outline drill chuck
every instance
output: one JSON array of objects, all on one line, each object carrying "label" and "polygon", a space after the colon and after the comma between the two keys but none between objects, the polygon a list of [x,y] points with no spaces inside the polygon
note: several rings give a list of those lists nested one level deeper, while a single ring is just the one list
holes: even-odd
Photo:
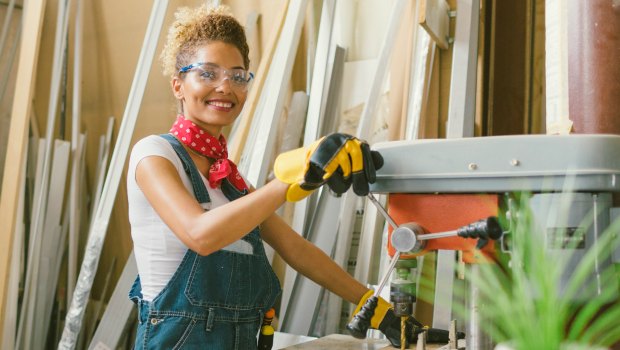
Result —
[{"label": "drill chuck", "polygon": [[394,308],[395,315],[399,317],[412,315],[413,311],[413,304],[415,301],[415,283],[405,280],[396,280],[391,283],[390,290],[390,300]]}]

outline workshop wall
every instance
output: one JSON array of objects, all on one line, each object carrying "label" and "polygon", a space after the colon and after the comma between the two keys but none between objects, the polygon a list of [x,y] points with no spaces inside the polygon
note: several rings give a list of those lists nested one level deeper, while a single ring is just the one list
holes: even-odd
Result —
[{"label": "workshop wall", "polygon": [[[539,40],[545,31],[539,19],[544,17],[544,0],[531,0],[517,4],[487,0],[482,2],[480,45],[479,55],[478,102],[476,124],[476,135],[537,132],[544,123],[543,84],[540,77],[544,69],[544,41]],[[89,189],[95,185],[100,137],[105,134],[109,117],[114,117],[114,146],[130,90],[153,2],[149,1],[94,0],[81,2],[84,8],[81,129],[88,134],[86,149],[86,181]],[[387,27],[393,1],[357,0],[337,2],[338,13],[342,14],[334,29],[339,44],[346,48],[347,67],[362,66],[361,74],[370,79]],[[176,113],[168,78],[162,75],[158,58],[175,10],[181,6],[197,7],[201,0],[170,0],[157,51],[157,58],[153,64],[132,139],[132,144],[147,135],[166,132]],[[112,281],[116,281],[132,248],[127,213],[124,175],[116,199],[91,299],[104,300],[110,297],[101,295],[106,272],[116,259]],[[46,4],[33,104],[33,121],[40,133],[44,134],[47,119],[58,0],[47,0]],[[452,57],[452,49],[437,51],[429,97],[429,104],[421,121],[421,138],[444,137],[447,117]],[[307,91],[321,9],[321,0],[310,0],[291,80],[286,92],[290,98],[293,91]],[[282,4],[282,0],[223,0],[242,23],[253,10],[259,13],[259,47],[251,47],[251,68],[256,69],[263,51],[271,35],[277,10]],[[403,70],[403,50],[393,57],[381,104],[383,111],[378,112],[382,120],[373,132],[382,140],[402,138],[402,126],[399,121],[389,122],[389,111],[404,103],[402,93],[399,99],[394,99],[407,74]],[[69,31],[66,97],[63,101],[65,114],[58,119],[55,136],[69,140],[71,134],[73,43],[75,32],[72,20]],[[12,98],[11,88],[15,83],[12,68],[6,94],[0,102],[0,177],[3,173]],[[369,88],[357,80],[343,81],[343,101],[340,107],[341,115],[355,123],[363,106],[351,96],[360,88]],[[515,35],[525,45],[530,44],[531,51],[522,55],[511,55],[510,46]],[[8,55],[5,49],[0,57],[0,79],[6,67],[16,67],[17,59],[13,65],[8,65]],[[535,58],[529,78],[524,78],[526,65],[532,54]],[[502,20],[516,14],[514,20],[521,30],[512,32],[512,24]],[[515,97],[518,103],[499,106],[497,101]],[[522,23],[530,9],[536,10],[536,19]],[[407,38],[397,40],[397,51],[405,46]],[[7,38],[15,38],[17,25],[13,25]],[[4,18],[6,4],[0,4],[0,18]],[[450,9],[456,9],[456,0],[448,0]],[[86,243],[86,233],[84,229],[80,247]],[[531,35],[533,42],[525,40],[524,35]],[[20,14],[22,1],[17,1]],[[74,6],[70,18],[76,16]],[[515,116],[511,119],[505,117],[507,113]],[[451,19],[451,34],[455,28]],[[496,25],[497,33],[490,36]],[[504,49],[491,50],[502,45]],[[523,98],[527,92],[529,100]]]}]

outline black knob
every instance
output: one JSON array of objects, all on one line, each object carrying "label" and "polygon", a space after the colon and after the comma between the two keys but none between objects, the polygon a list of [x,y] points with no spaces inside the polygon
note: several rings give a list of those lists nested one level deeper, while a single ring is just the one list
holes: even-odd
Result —
[{"label": "black knob", "polygon": [[457,230],[457,235],[464,238],[468,238],[479,239],[476,246],[476,249],[481,249],[491,240],[496,240],[502,237],[503,231],[496,216],[490,216],[490,217],[483,219],[462,227]]},{"label": "black knob", "polygon": [[489,218],[483,219],[462,227],[457,230],[457,235],[464,238],[479,238],[485,240],[491,239],[496,240],[501,237],[503,232],[496,216],[490,216]]},{"label": "black knob", "polygon": [[359,312],[355,315],[351,321],[346,327],[352,336],[359,339],[365,339],[367,331],[370,326],[370,321],[374,314],[376,308],[378,304],[378,298],[375,296],[371,296],[362,307]]},{"label": "black knob", "polygon": [[375,169],[378,170],[383,167],[384,163],[384,160],[381,154],[377,151],[372,150],[371,153],[372,160],[375,166]]},{"label": "black knob", "polygon": [[497,217],[493,216],[486,218],[487,223],[486,223],[488,235],[489,238],[493,240],[497,240],[502,237],[503,231],[500,225]]}]

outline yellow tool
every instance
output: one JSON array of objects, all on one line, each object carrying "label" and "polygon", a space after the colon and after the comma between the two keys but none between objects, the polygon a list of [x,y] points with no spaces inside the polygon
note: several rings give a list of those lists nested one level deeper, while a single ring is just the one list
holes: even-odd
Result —
[{"label": "yellow tool", "polygon": [[259,335],[258,342],[258,347],[257,345],[258,350],[268,350],[272,349],[273,343],[273,338],[275,330],[271,324],[274,316],[275,316],[275,310],[272,308],[265,313]]}]

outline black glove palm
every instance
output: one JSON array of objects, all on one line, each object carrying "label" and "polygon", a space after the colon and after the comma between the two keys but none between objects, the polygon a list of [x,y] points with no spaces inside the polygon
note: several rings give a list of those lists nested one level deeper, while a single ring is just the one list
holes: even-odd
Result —
[{"label": "black glove palm", "polygon": [[[412,317],[407,317],[405,328],[406,340],[406,346],[416,343],[419,334],[425,331],[427,332],[427,337],[426,341],[429,343],[449,343],[449,334],[448,330],[433,328],[426,328],[418,321]],[[391,310],[389,310],[378,327],[390,342],[393,347],[401,348],[401,319]],[[462,332],[457,332],[457,339],[463,339],[466,335]]]},{"label": "black glove palm", "polygon": [[[378,328],[386,337],[390,342],[392,346],[401,348],[401,321],[400,317],[396,316],[392,309],[386,313],[386,314]],[[406,321],[405,330],[407,346],[416,342],[417,340],[417,336],[423,329],[421,324],[414,324],[414,319],[408,317]]]},{"label": "black glove palm", "polygon": [[[315,184],[324,182],[327,174],[327,184],[332,191],[338,194],[345,193],[353,185],[354,193],[362,197],[369,193],[369,184],[376,182],[376,171],[383,166],[383,159],[379,152],[371,150],[367,143],[350,135],[339,133],[335,133],[325,137],[310,158],[310,166],[303,179],[307,185],[302,184],[301,188],[310,189]],[[343,168],[343,164],[352,166]],[[339,157],[341,161],[333,161]]]}]

